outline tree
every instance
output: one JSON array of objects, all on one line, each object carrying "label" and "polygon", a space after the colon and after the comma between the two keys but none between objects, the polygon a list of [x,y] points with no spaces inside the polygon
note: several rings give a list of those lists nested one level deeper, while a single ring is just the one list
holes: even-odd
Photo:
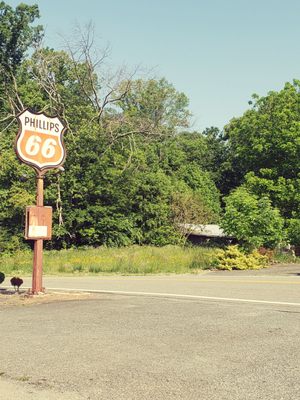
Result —
[{"label": "tree", "polygon": [[23,105],[18,93],[16,77],[17,71],[23,60],[28,49],[40,42],[43,34],[43,30],[41,26],[31,26],[37,17],[39,19],[39,11],[37,5],[30,6],[22,3],[14,9],[1,0],[0,5],[0,94],[0,123],[11,120],[11,117],[15,117],[16,113],[22,111]]},{"label": "tree", "polygon": [[206,157],[203,158],[206,163],[202,167],[210,172],[212,177],[218,188],[222,193],[226,192],[228,186],[227,182],[228,178],[224,173],[225,170],[228,175],[227,157],[228,159],[228,144],[223,132],[215,127],[211,127],[205,129],[202,134],[204,136],[207,150],[206,151]]},{"label": "tree", "polygon": [[[208,220],[217,220],[220,209],[219,194],[209,172],[205,171],[206,139],[202,134],[179,133],[181,129],[188,128],[189,120],[188,99],[164,79],[136,79],[122,68],[113,73],[105,73],[106,51],[93,58],[93,37],[91,29],[86,34],[79,32],[78,47],[68,46],[68,52],[39,47],[29,56],[21,52],[15,59],[9,94],[3,101],[1,111],[3,118],[0,122],[0,249],[12,251],[24,246],[22,227],[24,220],[24,206],[34,202],[34,172],[26,166],[19,163],[13,151],[13,143],[17,129],[14,115],[26,106],[50,114],[56,114],[66,121],[68,129],[65,139],[68,154],[64,173],[48,172],[45,177],[45,203],[54,207],[54,219],[53,240],[45,245],[56,248],[85,245],[128,245],[133,243],[161,245],[180,241],[180,236],[174,225],[172,206],[176,197],[189,198],[193,201],[202,218],[204,209]],[[28,23],[28,35],[23,37],[27,47],[38,39],[41,29],[33,29],[30,22],[39,15],[36,7],[31,10],[31,19],[24,18]],[[8,52],[4,57],[9,64]]]},{"label": "tree", "polygon": [[5,74],[5,69],[11,72],[15,72],[20,65],[28,48],[41,41],[43,30],[40,25],[35,27],[31,26],[35,19],[39,17],[39,10],[37,5],[30,6],[23,3],[17,6],[15,10],[4,2],[0,1],[0,64],[2,69],[2,73]]},{"label": "tree", "polygon": [[296,218],[300,217],[300,175],[296,178],[285,178],[276,174],[276,172],[269,169],[261,169],[259,173],[255,174],[253,172],[249,173],[245,176],[245,181],[244,186],[246,186],[250,192],[260,197],[266,195],[271,199],[272,204],[280,210],[281,214],[285,219]]},{"label": "tree", "polygon": [[183,192],[175,192],[172,197],[171,209],[172,211],[172,217],[175,228],[179,233],[181,237],[181,240],[184,244],[192,232],[194,225],[204,225],[213,221],[214,221],[215,216],[212,210],[207,207],[204,202],[202,197],[197,193],[191,190],[187,190]]},{"label": "tree", "polygon": [[[138,79],[132,82],[127,93],[118,104],[122,110],[124,115],[134,120],[136,125],[141,121],[148,126],[148,131],[153,135],[174,135],[179,127],[188,127],[190,114],[188,107],[188,98],[182,93],[177,92],[173,86],[164,79],[156,80],[155,79],[145,80]],[[119,86],[122,90],[123,85]]]},{"label": "tree", "polygon": [[266,197],[259,198],[251,193],[244,187],[240,187],[232,192],[229,196],[225,198],[225,202],[226,206],[224,215],[221,221],[221,225],[225,232],[241,241],[245,248],[249,250],[263,246],[270,248],[276,247],[284,238],[284,223],[283,219],[280,215],[279,210],[271,206],[271,201]]},{"label": "tree", "polygon": [[191,162],[183,165],[181,167],[174,175],[178,180],[182,180],[189,188],[193,190],[195,194],[201,198],[204,206],[210,213],[210,217],[206,223],[214,223],[218,222],[219,216],[221,212],[220,199],[220,194],[210,175],[210,173],[201,169],[195,164]]},{"label": "tree", "polygon": [[290,244],[296,246],[300,246],[300,219],[296,219],[294,218],[287,221],[287,239],[289,243]]},{"label": "tree", "polygon": [[275,179],[282,177],[286,179],[292,179],[296,178],[300,172],[300,165],[299,161],[300,151],[300,112],[299,108],[300,94],[300,82],[296,80],[292,84],[288,82],[280,92],[269,92],[267,96],[260,97],[254,94],[252,108],[246,111],[242,117],[232,119],[229,124],[225,127],[225,138],[228,142],[228,162],[227,171],[223,172],[224,180],[230,176],[229,184],[231,189],[240,185],[243,181],[245,175],[249,172],[253,172],[259,175],[261,170],[267,169],[271,171]]}]

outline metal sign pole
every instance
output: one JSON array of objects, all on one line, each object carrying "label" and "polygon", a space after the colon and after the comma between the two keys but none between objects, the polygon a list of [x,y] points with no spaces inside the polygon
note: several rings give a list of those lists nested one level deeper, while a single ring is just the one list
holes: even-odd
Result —
[{"label": "metal sign pole", "polygon": [[[33,263],[32,286],[32,293],[37,294],[43,291],[42,280],[42,275],[43,253],[43,239],[38,239],[34,241],[34,254]],[[36,201],[36,205],[41,207],[43,206],[44,178],[41,174],[37,174],[37,186]]]}]

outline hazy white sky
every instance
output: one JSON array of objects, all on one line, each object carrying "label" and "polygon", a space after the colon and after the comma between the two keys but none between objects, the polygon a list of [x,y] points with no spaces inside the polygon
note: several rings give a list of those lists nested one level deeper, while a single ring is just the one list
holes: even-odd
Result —
[{"label": "hazy white sky", "polygon": [[[183,0],[110,0],[39,0],[37,1],[22,1],[29,4],[37,3],[41,11],[41,22],[46,29],[45,44],[58,49],[63,44],[59,34],[69,35],[77,23],[84,25],[92,20],[95,26],[99,47],[103,47],[109,42],[111,46],[111,62],[116,65],[124,63],[131,67],[140,64],[149,69],[153,68],[157,77],[164,77],[175,86],[177,90],[184,92],[190,99],[190,108],[194,116],[194,127],[200,130],[208,126],[223,127],[232,117],[241,115],[247,108],[252,92],[264,96],[268,91],[281,89],[285,82],[300,78],[300,51],[299,47],[300,31],[300,0],[294,0]],[[15,6],[20,2],[7,0],[6,3]]]}]

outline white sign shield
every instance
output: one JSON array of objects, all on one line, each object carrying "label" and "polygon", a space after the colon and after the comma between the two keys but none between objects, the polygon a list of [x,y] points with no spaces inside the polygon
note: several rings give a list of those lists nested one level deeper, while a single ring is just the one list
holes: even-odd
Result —
[{"label": "white sign shield", "polygon": [[62,165],[65,159],[66,155],[65,147],[63,141],[63,134],[66,128],[64,124],[59,117],[50,117],[43,113],[35,113],[27,109],[17,116],[20,126],[19,132],[16,141],[15,148],[18,158],[25,163],[40,171],[53,168],[56,168]]}]

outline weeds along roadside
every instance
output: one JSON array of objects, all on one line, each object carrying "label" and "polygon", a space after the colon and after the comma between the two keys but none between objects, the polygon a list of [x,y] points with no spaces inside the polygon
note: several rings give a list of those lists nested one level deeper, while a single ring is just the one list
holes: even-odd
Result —
[{"label": "weeds along roadside", "polygon": [[[44,251],[43,272],[47,275],[67,275],[71,274],[82,275],[109,274],[146,274],[169,273],[195,273],[200,270],[210,268],[212,261],[215,256],[216,250],[211,248],[199,247],[190,247],[184,248],[177,246],[153,247],[155,246],[130,246],[132,247],[114,248],[101,247],[97,248],[84,248],[55,251]],[[2,255],[0,258],[0,270],[7,275],[13,274],[26,275],[30,275],[32,271],[32,258],[33,256],[31,252],[18,252],[11,255]]]},{"label": "weeds along roadside", "polygon": [[[229,269],[222,267],[223,262],[218,264],[216,261],[224,249],[195,246],[183,247],[170,245],[165,247],[143,246],[134,246],[119,248],[110,248],[106,247],[92,248],[78,248],[76,249],[44,251],[43,271],[45,275],[87,275],[110,274],[135,275],[175,273],[173,274],[193,273],[197,273],[203,270],[215,268],[224,269]],[[29,251],[0,256],[0,271],[4,273],[8,276],[17,275],[24,276],[32,274],[32,260],[33,254]],[[275,253],[274,258],[271,262],[290,263],[295,262],[299,262],[299,259],[288,255],[280,254]],[[233,256],[229,254],[229,257],[236,257],[237,263],[241,265],[233,266],[233,269],[245,269],[239,261],[240,254],[234,252]],[[260,267],[267,266],[264,262]],[[251,269],[251,262],[250,265],[247,269]]]}]

